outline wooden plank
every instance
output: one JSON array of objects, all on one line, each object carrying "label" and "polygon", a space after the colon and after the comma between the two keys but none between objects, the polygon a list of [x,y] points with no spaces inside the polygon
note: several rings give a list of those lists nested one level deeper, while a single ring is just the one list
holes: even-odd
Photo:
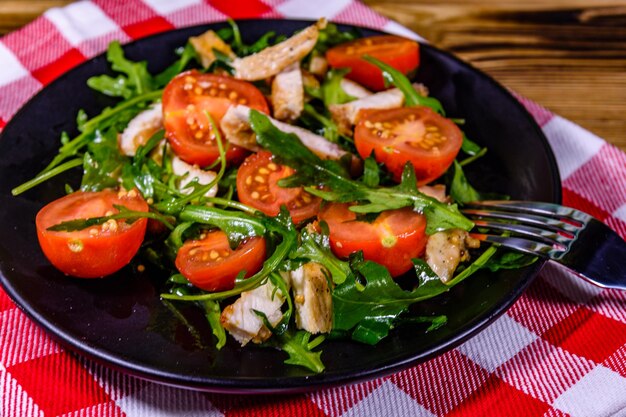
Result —
[{"label": "wooden plank", "polygon": [[71,2],[72,0],[0,0],[0,35],[10,32],[30,22],[40,15],[46,10],[52,7],[62,6]]}]

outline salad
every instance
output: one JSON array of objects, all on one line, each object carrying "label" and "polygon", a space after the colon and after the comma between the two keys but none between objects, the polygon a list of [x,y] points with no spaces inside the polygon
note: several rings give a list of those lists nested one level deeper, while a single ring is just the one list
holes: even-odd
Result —
[{"label": "salad", "polygon": [[149,74],[146,63],[127,60],[119,43],[111,42],[106,55],[115,74],[90,77],[88,87],[120,101],[95,116],[80,111],[76,118],[79,134],[72,138],[63,133],[58,153],[38,176],[12,190],[15,196],[61,173],[80,168],[84,172],[80,184],[66,184],[66,194],[42,208],[36,218],[38,239],[45,256],[60,271],[75,278],[102,278],[134,264],[138,271],[159,270],[163,277],[161,300],[174,312],[180,303],[192,303],[204,311],[219,350],[230,336],[242,346],[252,343],[275,347],[287,353],[285,363],[323,372],[322,342],[327,338],[345,338],[374,345],[404,320],[428,333],[446,324],[446,316],[415,317],[408,312],[409,306],[442,294],[480,269],[518,268],[534,262],[535,258],[490,247],[482,248],[469,232],[475,225],[461,214],[457,206],[484,197],[466,179],[462,167],[480,160],[486,151],[463,134],[463,120],[448,118],[439,100],[429,96],[428,87],[411,81],[419,65],[420,46],[414,41],[390,35],[362,38],[357,31],[342,31],[323,19],[288,38],[269,32],[250,45],[243,43],[237,24],[193,37],[178,51],[179,59],[161,73]]}]

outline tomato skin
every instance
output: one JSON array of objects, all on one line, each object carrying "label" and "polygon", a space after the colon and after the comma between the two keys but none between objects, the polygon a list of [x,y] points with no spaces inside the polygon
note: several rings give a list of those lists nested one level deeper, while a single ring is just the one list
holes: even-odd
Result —
[{"label": "tomato skin", "polygon": [[[463,139],[463,135],[459,128],[451,121],[441,116],[428,107],[419,106],[394,109],[376,110],[370,110],[359,113],[360,118],[355,129],[355,145],[360,156],[366,158],[374,152],[375,158],[379,163],[383,163],[392,174],[395,181],[399,181],[406,162],[411,162],[415,169],[416,176],[420,185],[428,183],[442,175],[453,162],[461,147]],[[378,129],[375,125],[381,126],[385,125],[393,127]]]},{"label": "tomato skin", "polygon": [[[285,205],[289,211],[294,223],[298,223],[302,221],[315,216],[319,210],[321,199],[304,191],[302,187],[294,188],[285,188],[278,186],[277,182],[281,179],[290,176],[295,172],[292,168],[278,164],[272,161],[272,153],[265,151],[261,151],[248,157],[239,168],[237,175],[237,191],[240,202],[255,208],[270,216],[274,216],[279,213],[281,205]],[[259,179],[264,182],[259,183]]]},{"label": "tomato skin", "polygon": [[[229,107],[234,104],[244,104],[269,115],[269,107],[262,93],[253,85],[245,81],[235,79],[226,75],[202,74],[195,70],[191,70],[180,74],[170,81],[164,90],[163,97],[163,115],[166,137],[175,153],[185,162],[203,167],[210,165],[219,158],[219,152],[216,140],[206,113],[210,114],[217,127]],[[247,150],[229,143],[225,142],[227,161],[231,164],[237,164],[248,154]]]},{"label": "tomato skin", "polygon": [[423,253],[427,239],[425,232],[426,224],[426,217],[407,208],[386,211],[382,213],[371,223],[356,220],[356,213],[349,210],[349,205],[344,203],[331,203],[324,206],[318,215],[318,219],[327,223],[329,230],[329,238],[332,251],[337,256],[345,259],[352,253],[362,250],[364,259],[373,261],[385,266],[393,277],[399,276],[413,268],[412,258],[417,258]]},{"label": "tomato skin", "polygon": [[387,64],[400,71],[405,75],[416,69],[419,64],[419,46],[417,42],[401,37],[390,35],[385,35],[359,39],[336,46],[327,51],[326,56],[329,64],[335,68],[350,68],[351,70],[346,77],[375,91],[380,91],[385,89],[382,73],[379,68],[363,59],[362,55],[369,55]]},{"label": "tomato skin", "polygon": [[61,222],[76,219],[104,216],[107,211],[117,212],[113,205],[121,205],[136,211],[148,211],[148,205],[135,189],[126,194],[110,190],[97,192],[76,192],[60,198],[43,207],[36,216],[36,226],[38,239],[43,252],[50,262],[58,269],[68,275],[83,278],[97,278],[112,274],[128,264],[137,252],[144,238],[147,222],[145,218],[137,220],[129,225],[122,221],[117,220],[115,229],[101,226],[94,226],[80,231],[68,232],[47,231],[48,228]]},{"label": "tomato skin", "polygon": [[237,249],[233,250],[229,247],[227,235],[221,231],[217,230],[209,232],[198,240],[191,240],[184,243],[177,253],[175,264],[180,273],[184,276],[195,286],[207,291],[226,291],[234,287],[236,277],[241,270],[246,269],[246,278],[251,276],[260,270],[265,259],[266,251],[265,239],[261,237],[253,237],[243,242]]}]

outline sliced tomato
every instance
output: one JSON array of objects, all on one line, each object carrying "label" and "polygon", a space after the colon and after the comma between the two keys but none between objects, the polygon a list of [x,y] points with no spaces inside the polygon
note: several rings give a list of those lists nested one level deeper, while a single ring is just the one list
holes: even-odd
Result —
[{"label": "sliced tomato", "polygon": [[237,191],[239,200],[243,203],[259,210],[268,215],[273,216],[278,214],[282,205],[287,207],[295,224],[315,216],[320,208],[321,200],[307,192],[301,187],[293,188],[282,188],[276,183],[281,179],[296,173],[292,168],[278,164],[272,160],[272,153],[263,151],[249,156],[239,168],[237,175]]},{"label": "sliced tomato", "polygon": [[148,205],[136,190],[116,192],[110,189],[98,192],[76,192],[51,202],[40,210],[36,217],[36,226],[39,243],[45,255],[54,266],[66,274],[83,278],[94,278],[109,275],[117,271],[129,263],[139,249],[145,234],[147,218],[136,220],[130,224],[123,220],[110,220],[104,224],[73,232],[49,231],[48,228],[65,221],[105,216],[119,212],[113,205],[123,206],[131,210],[148,212]]},{"label": "sliced tomato", "polygon": [[[235,79],[226,75],[204,74],[194,70],[178,74],[166,87],[163,94],[163,114],[166,137],[175,153],[182,159],[191,164],[196,164],[202,167],[210,165],[220,157],[215,134],[212,130],[207,114],[211,115],[217,126],[229,107],[234,104],[242,104],[265,113],[269,115],[269,109],[263,94],[253,85],[245,81]],[[244,149],[231,144],[227,144],[226,157],[229,163],[239,163],[248,152]]]},{"label": "sliced tomato", "polygon": [[393,210],[383,212],[372,222],[357,220],[357,214],[349,210],[349,204],[330,203],[323,207],[318,216],[319,221],[325,221],[329,228],[329,237],[331,248],[334,254],[341,258],[346,258],[351,254],[362,249],[364,259],[373,261],[385,266],[394,278],[410,270],[413,266],[411,259],[417,258],[423,253],[427,239],[425,232],[426,224],[426,217],[408,208]]},{"label": "sliced tomato", "polygon": [[224,291],[234,288],[235,279],[242,269],[246,271],[245,277],[249,277],[260,270],[265,259],[266,249],[265,239],[261,237],[251,237],[234,250],[230,248],[227,236],[224,232],[218,230],[205,233],[199,239],[186,242],[178,251],[175,264],[180,273],[184,276],[196,287],[209,291]]},{"label": "sliced tomato", "polygon": [[384,164],[393,175],[395,180],[399,181],[405,164],[410,161],[415,168],[416,176],[420,184],[425,184],[441,176],[453,162],[461,147],[463,139],[462,132],[452,121],[441,116],[429,108],[419,106],[405,108],[378,110],[370,110],[360,113],[360,118],[355,129],[355,144],[359,154],[364,158],[374,153],[377,161]]},{"label": "sliced tomato", "polygon": [[346,77],[355,81],[373,90],[378,91],[385,89],[382,73],[379,68],[363,59],[363,55],[368,55],[388,64],[406,75],[416,69],[419,63],[419,46],[417,42],[401,37],[390,35],[363,38],[341,44],[328,50],[326,56],[329,64],[336,68],[351,68]]}]

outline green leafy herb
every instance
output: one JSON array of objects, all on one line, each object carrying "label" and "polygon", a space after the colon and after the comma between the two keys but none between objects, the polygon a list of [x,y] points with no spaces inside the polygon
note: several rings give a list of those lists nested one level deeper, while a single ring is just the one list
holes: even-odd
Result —
[{"label": "green leafy herb", "polygon": [[152,212],[133,211],[122,206],[113,206],[121,212],[113,215],[71,220],[61,222],[55,225],[48,227],[47,230],[52,231],[64,231],[69,232],[83,230],[92,226],[96,226],[101,225],[110,220],[125,220],[130,223],[139,218],[148,218],[156,220],[162,223],[171,230],[174,229],[171,218]]},{"label": "green leafy herb", "polygon": [[224,328],[221,324],[220,317],[221,319],[221,310],[218,302],[211,300],[205,300],[200,302],[205,312],[205,316],[210,325],[213,334],[217,339],[216,347],[219,351],[226,343],[226,333]]},{"label": "green leafy herb", "polygon": [[324,336],[318,336],[310,342],[311,333],[304,331],[298,331],[296,332],[286,332],[279,337],[281,343],[278,347],[288,354],[289,358],[284,362],[287,364],[305,367],[313,372],[318,373],[322,372],[325,368],[321,360],[321,352],[312,352],[324,340]]},{"label": "green leafy herb", "polygon": [[518,252],[509,251],[505,251],[496,256],[491,257],[482,267],[488,269],[492,272],[495,272],[502,269],[519,269],[530,265],[537,261],[538,257]]},{"label": "green leafy herb", "polygon": [[345,75],[350,72],[350,68],[344,68],[340,69],[332,69],[327,72],[325,79],[320,88],[321,90],[321,97],[326,107],[335,104],[343,104],[355,100],[356,98],[346,93],[341,86],[341,82]]},{"label": "green leafy herb", "polygon": [[[444,204],[418,191],[414,171],[410,163],[405,166],[401,184],[394,187],[371,187],[349,178],[346,169],[336,161],[322,160],[303,145],[296,135],[285,133],[274,127],[266,116],[252,109],[250,116],[251,125],[256,134],[258,143],[280,158],[282,162],[298,170],[296,174],[280,182],[279,185],[311,185],[305,189],[310,193],[329,201],[346,202],[361,201],[365,204],[350,206],[351,210],[360,213],[380,212],[385,210],[406,207],[411,207],[427,216],[427,233],[431,234],[438,231],[454,228],[469,230],[473,227],[473,223],[462,215],[454,205]],[[322,181],[328,189],[320,190],[314,186]]]},{"label": "green leafy herb", "polygon": [[307,127],[311,130],[316,131],[330,141],[334,143],[352,143],[353,139],[340,133],[337,124],[329,117],[318,112],[310,103],[306,103],[304,106],[303,112],[299,120]]},{"label": "green leafy herb", "polygon": [[330,244],[328,234],[318,233],[312,233],[305,229],[303,229],[300,236],[300,244],[297,248],[290,256],[291,259],[305,259],[311,262],[316,262],[322,265],[329,271],[334,283],[339,284],[343,283],[351,272],[348,263],[340,260],[335,257],[330,250]]},{"label": "green leafy herb", "polygon": [[97,91],[109,96],[129,98],[147,93],[153,90],[155,82],[147,70],[147,61],[135,62],[131,61],[125,58],[123,50],[119,42],[114,41],[109,44],[107,52],[107,59],[111,64],[113,70],[124,74],[113,77],[106,75],[91,77],[87,82],[88,86]]},{"label": "green leafy herb", "polygon": [[184,70],[192,60],[198,62],[198,55],[192,44],[188,42],[183,48],[177,48],[176,53],[181,57],[162,72],[154,77],[154,83],[157,87],[161,88],[168,84],[173,78]]},{"label": "green leafy herb", "polygon": [[441,282],[438,276],[421,260],[414,260],[420,281],[420,285],[412,291],[405,291],[394,281],[385,267],[370,261],[358,262],[353,267],[354,271],[366,282],[362,284],[357,277],[348,279],[342,284],[336,287],[333,293],[334,322],[334,328],[340,330],[349,330],[353,329],[352,338],[363,343],[375,344],[387,335],[394,322],[411,304],[431,298],[447,291],[449,287]]},{"label": "green leafy herb", "polygon": [[474,201],[478,201],[482,199],[481,194],[473,188],[467,179],[460,164],[455,159],[454,164],[454,173],[450,188],[450,194],[455,201],[462,204]]},{"label": "green leafy herb", "polygon": [[315,54],[324,55],[328,49],[339,44],[355,40],[361,37],[361,35],[357,29],[353,28],[348,31],[341,31],[334,23],[327,23],[325,28],[319,30],[318,39],[314,48]]},{"label": "green leafy herb", "polygon": [[404,74],[387,64],[373,57],[367,55],[362,58],[378,67],[382,70],[383,77],[386,83],[392,84],[400,90],[405,95],[405,104],[408,106],[426,106],[445,116],[445,112],[441,103],[436,98],[423,96],[414,88],[411,82]]}]

